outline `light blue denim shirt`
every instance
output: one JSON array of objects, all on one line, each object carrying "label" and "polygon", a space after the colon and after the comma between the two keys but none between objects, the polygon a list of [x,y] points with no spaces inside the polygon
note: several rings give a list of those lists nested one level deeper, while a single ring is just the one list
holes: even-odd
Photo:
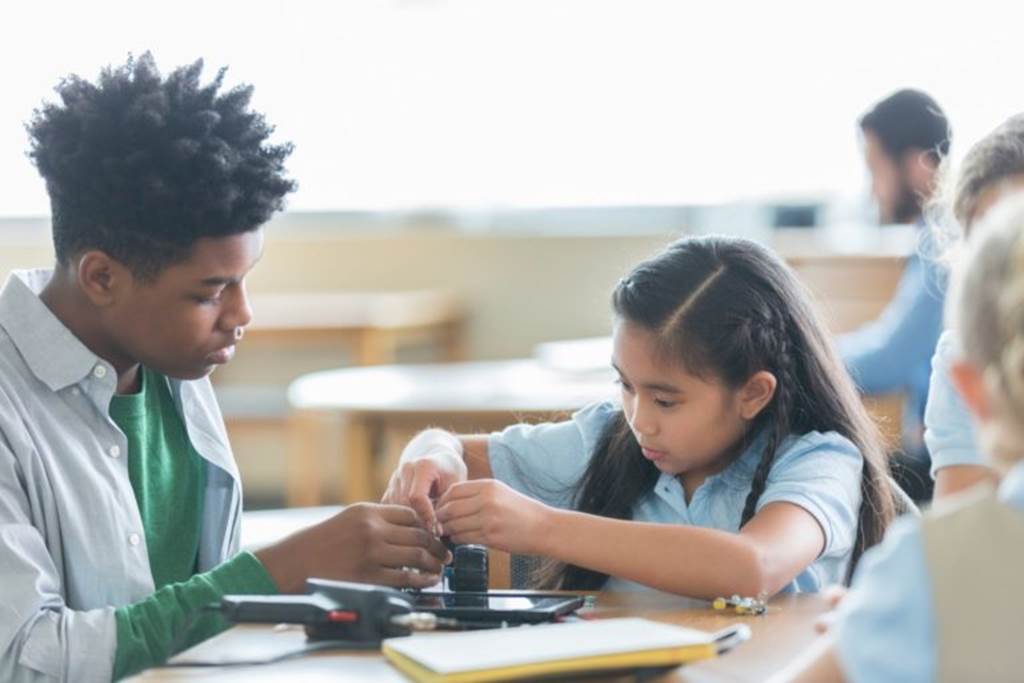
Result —
[{"label": "light blue denim shirt", "polygon": [[959,465],[985,465],[977,444],[975,429],[970,413],[953,385],[950,373],[951,366],[961,356],[957,336],[952,330],[945,330],[940,338],[932,362],[932,374],[924,420],[925,426],[924,436],[931,459],[931,469],[932,477],[941,468]]},{"label": "light blue denim shirt", "polygon": [[[117,379],[114,367],[91,352],[52,313],[37,296],[53,274],[48,270],[12,273],[0,294],[0,681],[110,680],[116,645],[115,608],[143,599],[154,591],[143,527],[127,469],[127,440],[108,414]],[[208,463],[197,570],[210,570],[237,552],[242,492],[221,415],[208,379],[168,383],[194,448]]]},{"label": "light blue denim shirt", "polygon": [[[837,434],[813,432],[788,439],[779,449],[757,509],[774,502],[790,502],[808,511],[818,522],[825,534],[825,548],[817,560],[799,574],[783,591],[814,592],[827,585],[843,582],[853,548],[861,496],[862,455],[852,442]],[[597,403],[578,412],[569,421],[551,424],[514,426],[489,436],[489,458],[494,477],[517,490],[558,508],[571,508],[573,494],[608,423],[621,408],[612,403]],[[634,506],[633,521],[688,525],[737,532],[754,473],[763,451],[763,438],[757,440],[725,470],[706,479],[687,504],[682,486],[676,477],[662,473],[652,490]],[[607,590],[631,590],[645,587],[613,576],[606,586]]]},{"label": "light blue denim shirt", "polygon": [[936,249],[927,226],[921,223],[918,250],[908,259],[894,295],[879,317],[855,331],[839,336],[838,343],[840,353],[851,375],[862,392],[871,395],[901,391],[905,393],[903,416],[903,447],[909,455],[924,455],[922,436],[924,415],[931,373],[931,359],[942,330],[945,292],[948,276],[947,269],[936,258]]},{"label": "light blue denim shirt", "polygon": [[[857,568],[851,590],[841,604],[835,629],[837,656],[847,681],[853,682],[898,681],[902,683],[928,682],[936,679],[936,643],[930,577],[926,562],[920,519],[908,516],[895,521],[883,543],[868,551]],[[999,497],[1009,505],[1024,511],[1024,463],[1018,463],[1004,478],[999,487]]]}]

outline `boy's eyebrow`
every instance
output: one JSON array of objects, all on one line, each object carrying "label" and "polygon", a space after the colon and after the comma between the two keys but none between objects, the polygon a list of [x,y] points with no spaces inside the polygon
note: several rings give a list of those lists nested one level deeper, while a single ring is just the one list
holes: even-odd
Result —
[{"label": "boy's eyebrow", "polygon": [[[224,286],[237,284],[245,275],[241,276],[215,276],[203,279],[199,283],[204,286]],[[250,270],[263,258],[263,253],[262,251],[249,268]]]},{"label": "boy's eyebrow", "polygon": [[223,286],[237,283],[240,279],[236,277],[211,277],[201,280],[201,284],[205,286]]},{"label": "boy's eyebrow", "polygon": [[[681,389],[670,384],[659,382],[652,383],[646,383],[642,385],[643,388],[654,391],[659,391],[665,393],[678,394],[683,393]],[[621,378],[626,379],[625,375],[613,360],[611,364],[615,371],[619,374]]]}]

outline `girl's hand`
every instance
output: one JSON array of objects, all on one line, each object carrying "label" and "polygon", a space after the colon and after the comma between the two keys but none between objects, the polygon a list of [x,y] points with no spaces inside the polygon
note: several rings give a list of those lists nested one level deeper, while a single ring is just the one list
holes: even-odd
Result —
[{"label": "girl's hand", "polygon": [[545,538],[552,523],[556,510],[516,491],[503,483],[492,479],[480,479],[456,484],[450,487],[438,503],[437,518],[445,535],[460,544],[478,544],[515,554],[538,555],[547,554],[543,547]]},{"label": "girl's hand", "polygon": [[466,480],[467,474],[466,466],[458,454],[440,449],[419,458],[401,463],[391,477],[386,491],[382,499],[382,503],[409,506],[417,513],[425,529],[434,533],[439,533],[434,506],[434,500],[441,496],[455,483]]}]

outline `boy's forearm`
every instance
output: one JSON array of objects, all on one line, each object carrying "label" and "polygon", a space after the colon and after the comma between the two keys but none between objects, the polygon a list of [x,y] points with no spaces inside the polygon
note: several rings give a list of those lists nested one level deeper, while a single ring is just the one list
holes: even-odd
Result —
[{"label": "boy's forearm", "polygon": [[196,575],[184,582],[163,587],[143,600],[117,609],[115,614],[117,623],[117,645],[114,666],[114,679],[120,678],[161,663],[177,652],[218,633],[229,625],[217,614],[204,612],[204,607],[217,601],[225,594],[272,594],[277,592],[277,587],[258,559],[248,553],[242,553],[210,571]]}]

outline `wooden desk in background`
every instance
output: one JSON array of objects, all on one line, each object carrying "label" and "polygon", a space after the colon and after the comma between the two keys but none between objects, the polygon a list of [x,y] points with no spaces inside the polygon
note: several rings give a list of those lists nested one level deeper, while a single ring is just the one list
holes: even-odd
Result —
[{"label": "wooden desk in background", "polygon": [[248,489],[275,498],[283,493],[287,463],[268,464],[271,458],[291,461],[303,459],[294,453],[295,445],[309,442],[302,432],[303,421],[291,422],[285,395],[289,382],[306,372],[343,365],[379,365],[397,362],[398,353],[415,347],[414,353],[430,350],[430,360],[453,361],[463,358],[464,308],[459,298],[445,290],[416,290],[389,292],[330,291],[254,294],[251,298],[254,315],[234,362],[212,375],[228,431],[244,473],[262,484]]},{"label": "wooden desk in background", "polygon": [[[651,679],[660,683],[689,682],[741,681],[760,682],[777,672],[806,649],[815,637],[814,622],[826,609],[825,601],[818,595],[781,596],[771,601],[767,615],[743,616],[713,611],[707,603],[658,593],[599,593],[596,607],[584,611],[595,618],[634,616],[711,631],[736,622],[748,623],[753,638],[720,658],[688,665]],[[134,679],[141,681],[216,681],[220,682],[279,681],[337,681],[365,683],[407,683],[408,679],[391,666],[379,652],[363,653],[336,651],[318,653],[261,666],[214,668],[176,668],[151,670]],[[243,659],[263,659],[299,649],[305,644],[305,635],[300,628],[245,625],[234,628],[179,655],[172,661],[227,661]],[[578,679],[609,683],[616,680],[635,681],[635,676],[620,678]]]},{"label": "wooden desk in background", "polygon": [[507,361],[420,365],[399,365],[344,369],[313,373],[296,380],[288,391],[297,440],[289,464],[289,505],[317,505],[323,503],[321,486],[327,458],[343,462],[340,484],[343,502],[378,499],[403,442],[425,426],[437,426],[463,433],[479,433],[499,429],[519,421],[533,422],[561,418],[587,404],[617,395],[610,369],[595,373],[561,373],[545,367],[534,359]]},{"label": "wooden desk in background", "polygon": [[[292,413],[292,443],[288,464],[288,505],[317,505],[325,502],[323,485],[329,459],[341,464],[340,495],[332,499],[344,502],[378,499],[404,441],[426,426],[439,426],[466,434],[500,429],[517,421],[538,421],[561,417],[592,402],[613,395],[607,355],[599,339],[538,346],[537,358],[512,361],[339,369],[305,375],[294,382],[288,394]],[[787,260],[811,292],[822,315],[832,332],[845,333],[877,317],[889,302],[902,273],[905,260],[903,256],[805,255],[787,256]],[[865,399],[890,445],[899,444],[902,395]],[[549,357],[561,357],[564,367],[603,365],[605,372],[562,372],[552,369]]]}]

